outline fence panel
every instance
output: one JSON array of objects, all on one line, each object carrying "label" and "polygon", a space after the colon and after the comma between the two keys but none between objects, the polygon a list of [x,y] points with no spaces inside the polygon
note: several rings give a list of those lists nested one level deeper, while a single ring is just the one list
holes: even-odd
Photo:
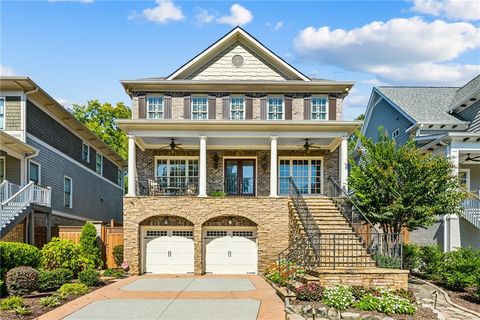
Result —
[{"label": "fence panel", "polygon": [[75,243],[79,243],[80,241],[81,226],[59,226],[58,229],[58,237],[61,239],[70,240],[74,242]]},{"label": "fence panel", "polygon": [[104,241],[106,249],[106,263],[108,268],[116,268],[117,266],[114,259],[113,254],[113,250],[115,246],[124,244],[123,237],[123,227],[107,227],[106,230],[106,241]]}]

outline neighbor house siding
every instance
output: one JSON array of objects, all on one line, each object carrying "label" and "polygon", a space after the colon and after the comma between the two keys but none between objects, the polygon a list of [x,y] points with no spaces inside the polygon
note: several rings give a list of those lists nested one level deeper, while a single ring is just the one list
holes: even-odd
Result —
[{"label": "neighbor house siding", "polygon": [[464,110],[458,113],[458,114],[462,119],[467,121],[471,121],[471,124],[468,130],[470,132],[480,132],[480,101],[478,101],[473,104]]},{"label": "neighbor house siding", "polygon": [[5,170],[6,172],[5,179],[12,183],[20,185],[21,183],[21,162],[20,160],[9,155],[4,151],[0,149],[0,156],[6,157],[5,158]]},{"label": "neighbor house siding", "polygon": [[[100,177],[84,166],[76,163],[60,155],[49,147],[48,148],[27,136],[27,143],[40,151],[38,156],[33,159],[36,162],[41,164],[42,180],[42,185],[48,186],[52,188],[52,210],[85,217],[94,220],[108,221],[110,219],[122,220],[122,203],[121,199],[123,194],[122,189]],[[63,191],[64,175],[72,179],[72,186],[73,204],[72,208],[65,208],[63,200]]]},{"label": "neighbor house siding", "polygon": [[405,132],[413,123],[404,116],[386,101],[383,98],[373,109],[370,116],[365,133],[365,137],[373,139],[376,143],[379,138],[378,128],[383,127],[387,132],[390,137],[395,130],[399,129],[399,135],[396,139],[398,145],[401,145],[407,142],[409,135]]},{"label": "neighbor house siding", "polygon": [[21,130],[21,96],[5,96],[5,126],[4,130],[9,131],[16,131]]}]

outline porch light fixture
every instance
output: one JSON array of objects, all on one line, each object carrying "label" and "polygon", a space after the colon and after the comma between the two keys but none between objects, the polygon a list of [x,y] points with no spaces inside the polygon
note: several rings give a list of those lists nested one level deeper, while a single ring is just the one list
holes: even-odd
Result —
[{"label": "porch light fixture", "polygon": [[214,169],[218,169],[219,163],[219,157],[217,153],[215,152],[212,158],[213,160],[213,167]]},{"label": "porch light fixture", "polygon": [[260,163],[263,170],[266,171],[267,171],[268,167],[269,163],[268,165],[268,160],[269,160],[267,156],[268,155],[264,155],[261,159],[261,163]]},{"label": "porch light fixture", "polygon": [[164,221],[164,225],[168,225],[169,221],[168,222],[168,217],[166,217]]},{"label": "porch light fixture", "polygon": [[232,225],[232,221],[231,217],[228,221],[228,224],[231,225]]}]

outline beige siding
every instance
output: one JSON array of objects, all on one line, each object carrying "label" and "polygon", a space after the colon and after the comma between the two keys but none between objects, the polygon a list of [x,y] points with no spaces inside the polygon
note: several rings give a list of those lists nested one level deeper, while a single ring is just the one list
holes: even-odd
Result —
[{"label": "beige siding", "polygon": [[[239,43],[235,43],[222,52],[217,56],[213,58],[206,64],[196,71],[186,78],[188,79],[197,80],[286,80],[287,78],[258,56]],[[232,57],[237,54],[242,56],[244,59],[244,63],[241,67],[237,67],[232,64]]]},{"label": "beige siding", "polygon": [[21,130],[21,101],[6,101],[5,106],[5,130]]},{"label": "beige siding", "polygon": [[337,104],[336,105],[336,120],[343,120],[343,99],[340,99],[340,98],[336,100]]}]

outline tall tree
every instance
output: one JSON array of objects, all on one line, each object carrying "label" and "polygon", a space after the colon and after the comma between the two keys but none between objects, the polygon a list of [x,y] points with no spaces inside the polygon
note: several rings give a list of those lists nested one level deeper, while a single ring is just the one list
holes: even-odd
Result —
[{"label": "tall tree", "polygon": [[109,103],[101,103],[97,100],[91,100],[85,105],[74,105],[72,112],[76,119],[77,119],[84,124],[96,135],[106,143],[124,159],[128,158],[128,140],[126,134],[116,125],[115,120],[120,119],[130,118],[131,114],[131,110],[121,102],[117,103],[115,106]]},{"label": "tall tree", "polygon": [[380,140],[376,143],[360,135],[362,149],[359,161],[352,161],[349,182],[349,186],[354,193],[354,197],[359,207],[367,216],[373,224],[379,224],[384,232],[399,233],[405,225],[409,230],[429,227],[435,220],[435,216],[441,214],[461,214],[461,200],[465,199],[466,194],[461,190],[459,180],[453,173],[452,163],[445,157],[435,156],[417,149],[414,142],[410,141],[401,146],[397,146],[394,140],[389,138],[386,132],[382,128],[379,132]]}]

